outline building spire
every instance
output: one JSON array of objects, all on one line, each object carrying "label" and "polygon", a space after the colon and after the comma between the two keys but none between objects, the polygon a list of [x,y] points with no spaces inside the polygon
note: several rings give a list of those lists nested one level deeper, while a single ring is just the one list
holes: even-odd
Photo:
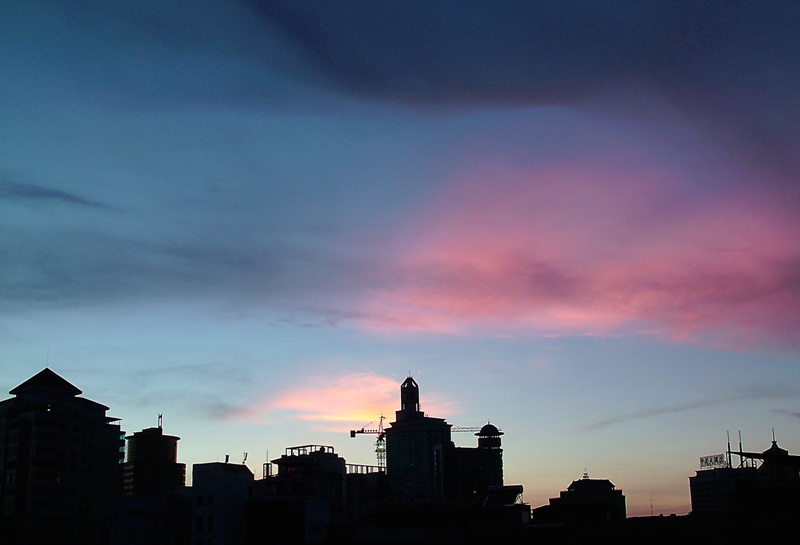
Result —
[{"label": "building spire", "polygon": [[408,412],[420,412],[419,393],[419,386],[410,375],[401,385],[401,411]]}]

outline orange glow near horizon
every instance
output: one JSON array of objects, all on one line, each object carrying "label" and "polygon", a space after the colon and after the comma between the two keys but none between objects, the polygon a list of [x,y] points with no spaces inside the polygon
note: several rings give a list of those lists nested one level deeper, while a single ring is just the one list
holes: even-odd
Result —
[{"label": "orange glow near horizon", "polygon": [[[267,423],[272,413],[294,413],[294,419],[310,423],[313,428],[331,431],[343,431],[358,427],[377,427],[381,414],[387,418],[386,425],[394,418],[394,411],[400,407],[400,382],[386,377],[367,373],[356,373],[330,379],[326,377],[319,377],[310,381],[310,384],[290,389],[273,399],[265,400],[257,404],[255,408],[242,409],[233,413],[231,417],[258,423]],[[439,400],[430,407],[435,411],[442,409],[452,411],[454,407],[448,406],[446,401]]]}]

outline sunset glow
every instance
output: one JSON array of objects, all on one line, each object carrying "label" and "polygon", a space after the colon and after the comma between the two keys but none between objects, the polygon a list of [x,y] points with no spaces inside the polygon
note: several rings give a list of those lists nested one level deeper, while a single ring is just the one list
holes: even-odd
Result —
[{"label": "sunset glow", "polygon": [[[187,465],[221,459],[230,452],[251,452],[252,469],[294,444],[329,444],[350,463],[375,463],[374,440],[350,440],[348,432],[395,416],[402,380],[412,375],[420,386],[424,413],[470,428],[490,421],[503,429],[504,480],[524,485],[526,502],[541,506],[585,471],[626,491],[629,515],[691,511],[687,479],[697,468],[698,457],[723,450],[726,433],[742,432],[747,449],[764,450],[776,433],[782,447],[800,454],[800,38],[794,2],[621,2],[614,8],[587,2],[328,2],[195,0],[190,9],[172,2],[0,1],[0,385],[7,392],[47,366],[110,409],[128,434],[149,427],[163,413],[167,432],[181,437],[178,456]],[[474,434],[454,434],[459,444],[475,446]]]}]

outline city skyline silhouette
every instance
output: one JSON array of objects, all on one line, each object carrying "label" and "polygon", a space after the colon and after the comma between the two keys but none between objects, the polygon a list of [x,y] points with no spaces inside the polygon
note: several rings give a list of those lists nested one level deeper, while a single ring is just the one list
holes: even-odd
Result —
[{"label": "city skyline silhouette", "polygon": [[[0,401],[0,535],[11,545],[47,544],[122,545],[150,542],[174,545],[253,544],[278,537],[301,543],[437,543],[454,540],[466,543],[486,541],[560,543],[574,539],[664,542],[691,535],[691,542],[739,543],[769,531],[778,532],[796,526],[795,515],[800,502],[800,457],[780,447],[773,435],[772,445],[761,453],[732,448],[730,438],[725,453],[700,457],[700,469],[688,480],[693,505],[690,514],[628,518],[625,493],[606,478],[591,478],[587,471],[544,505],[532,506],[524,501],[524,486],[503,481],[503,432],[490,423],[471,429],[454,427],[442,418],[433,418],[420,411],[420,385],[409,375],[399,386],[399,409],[386,428],[353,430],[350,437],[377,431],[378,465],[349,463],[330,445],[311,444],[286,447],[283,455],[264,463],[259,477],[243,462],[211,461],[191,464],[192,485],[187,486],[187,468],[178,458],[179,437],[165,434],[161,414],[157,426],[127,434],[118,419],[107,415],[109,407],[81,396],[83,391],[47,367],[10,391],[12,397]],[[458,431],[475,431],[477,446],[457,447],[450,434]]]},{"label": "city skyline silhouette", "polygon": [[[540,507],[586,472],[624,491],[628,517],[685,515],[692,509],[688,482],[702,456],[722,453],[729,432],[746,451],[763,452],[775,440],[790,453],[800,452],[800,154],[800,15],[795,1],[703,3],[659,0],[651,2],[410,2],[361,3],[240,0],[198,0],[191,5],[42,0],[0,2],[0,392],[8,392],[48,366],[103,405],[129,435],[158,426],[180,438],[179,460],[191,485],[193,464],[245,459],[254,475],[291,445],[330,445],[349,463],[378,465],[374,435],[348,432],[388,425],[397,408],[397,387],[410,375],[422,386],[419,411],[459,428],[480,428],[489,422],[503,432],[503,481],[523,485],[525,502]],[[474,448],[474,435],[453,432],[455,447]]]}]

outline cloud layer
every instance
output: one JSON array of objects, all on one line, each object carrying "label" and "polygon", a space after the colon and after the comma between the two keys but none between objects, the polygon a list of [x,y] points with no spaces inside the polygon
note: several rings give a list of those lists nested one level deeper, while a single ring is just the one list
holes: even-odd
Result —
[{"label": "cloud layer", "polygon": [[396,256],[384,272],[390,280],[365,303],[375,329],[473,333],[485,327],[498,331],[535,331],[541,334],[615,335],[636,330],[670,338],[740,346],[778,342],[785,346],[797,342],[800,329],[800,226],[795,215],[760,187],[759,177],[709,156],[708,163],[686,175],[687,164],[672,164],[628,135],[615,140],[615,147],[575,151],[572,159],[534,165],[498,163],[493,159],[481,159],[453,174],[451,183],[438,193],[424,212],[413,218],[397,243]]},{"label": "cloud layer", "polygon": [[0,24],[1,68],[11,75],[0,88],[8,145],[0,186],[3,304],[7,308],[33,304],[80,305],[145,298],[221,299],[314,313],[326,324],[347,323],[373,330],[452,332],[519,329],[540,334],[618,334],[632,330],[676,338],[728,343],[798,342],[798,158],[800,66],[800,9],[795,2],[754,3],[616,2],[613,7],[577,2],[544,3],[490,2],[316,3],[204,0],[193,11],[141,3],[99,7],[91,2],[4,5]]},{"label": "cloud layer", "polygon": [[254,0],[245,2],[270,30],[279,32],[303,54],[304,62],[284,63],[283,68],[297,77],[321,84],[332,84],[354,94],[382,100],[441,105],[495,104],[511,105],[574,104],[635,90],[637,94],[654,92],[672,102],[698,126],[731,148],[781,175],[788,183],[800,173],[800,165],[795,153],[800,117],[797,95],[800,59],[791,53],[800,44],[800,8],[792,1],[771,2],[767,7],[743,0],[718,4],[707,2],[616,2],[612,5],[581,2],[406,2],[387,5],[326,3],[265,2]]}]

